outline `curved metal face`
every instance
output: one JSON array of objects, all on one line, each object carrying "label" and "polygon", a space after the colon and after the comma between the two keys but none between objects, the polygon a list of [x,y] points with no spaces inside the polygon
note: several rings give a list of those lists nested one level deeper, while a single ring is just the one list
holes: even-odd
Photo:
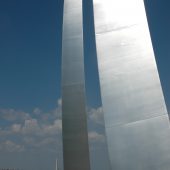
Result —
[{"label": "curved metal face", "polygon": [[82,14],[82,0],[65,0],[64,5],[64,11],[63,34],[62,59],[62,105],[63,139],[64,168],[66,170],[89,170],[90,168],[89,158],[88,139],[86,113],[85,99],[84,76],[84,67],[83,44],[83,37]]},{"label": "curved metal face", "polygon": [[158,74],[147,23],[143,0],[94,0],[94,11],[95,23],[96,39],[98,62],[100,82],[102,99],[105,121],[106,130],[111,163],[114,170],[165,170],[170,169],[170,130],[169,121]]}]

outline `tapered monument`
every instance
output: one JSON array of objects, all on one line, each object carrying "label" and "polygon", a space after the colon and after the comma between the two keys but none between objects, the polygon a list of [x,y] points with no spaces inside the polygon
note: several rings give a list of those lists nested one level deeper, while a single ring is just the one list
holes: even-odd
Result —
[{"label": "tapered monument", "polygon": [[[94,11],[96,42],[98,63],[102,102],[104,113],[106,132],[111,165],[113,170],[170,170],[170,129],[169,118],[167,112],[159,78],[150,36],[147,22],[143,0],[93,0]],[[64,0],[64,7],[63,37],[62,58],[62,92],[63,136],[64,170],[90,170],[88,142],[86,112],[84,74],[83,36],[82,5],[82,0]]]},{"label": "tapered monument", "polygon": [[157,69],[153,51],[148,27],[145,12],[143,0],[94,0],[94,12],[96,39],[97,53],[102,102],[104,113],[107,138],[110,161],[112,166],[112,170],[170,170],[170,129],[169,120],[163,96]]},{"label": "tapered monument", "polygon": [[63,38],[62,49],[62,105],[63,139],[63,144],[64,166],[64,170],[90,170],[89,155],[88,139],[87,126],[86,113],[85,96],[84,73],[83,35],[82,10],[82,0],[65,0],[64,3]]}]

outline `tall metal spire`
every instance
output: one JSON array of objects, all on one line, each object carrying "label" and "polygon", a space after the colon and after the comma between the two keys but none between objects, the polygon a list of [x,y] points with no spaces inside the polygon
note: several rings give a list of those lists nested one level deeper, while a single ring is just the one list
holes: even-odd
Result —
[{"label": "tall metal spire", "polygon": [[109,151],[112,170],[166,170],[170,169],[170,127],[169,120],[161,87],[153,50],[148,27],[146,17],[143,0],[94,0],[94,7],[95,25],[96,37],[97,53],[101,91],[102,102],[103,106],[106,130]]},{"label": "tall metal spire", "polygon": [[83,27],[82,4],[82,0],[64,0],[64,9],[63,32],[62,55],[62,113],[63,135],[63,146],[64,166],[64,170],[89,170],[90,168],[89,150],[88,141],[87,123],[86,114],[85,93],[84,60],[83,37]]}]

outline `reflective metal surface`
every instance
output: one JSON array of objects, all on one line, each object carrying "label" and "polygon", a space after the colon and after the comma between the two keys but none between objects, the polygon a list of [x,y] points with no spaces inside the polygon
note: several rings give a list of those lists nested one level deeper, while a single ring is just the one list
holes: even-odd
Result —
[{"label": "reflective metal surface", "polygon": [[85,98],[84,75],[84,67],[83,44],[83,36],[82,13],[82,0],[65,0],[64,5],[64,11],[63,32],[62,55],[62,109],[63,131],[63,146],[64,166],[64,170],[89,170],[90,168],[89,158],[88,139],[87,126],[86,113]]},{"label": "reflective metal surface", "polygon": [[95,23],[96,41],[100,82],[103,108],[104,112],[105,122],[110,158],[113,170],[170,170],[170,130],[169,121],[160,83],[148,28],[145,12],[143,0],[94,0],[94,13]]}]

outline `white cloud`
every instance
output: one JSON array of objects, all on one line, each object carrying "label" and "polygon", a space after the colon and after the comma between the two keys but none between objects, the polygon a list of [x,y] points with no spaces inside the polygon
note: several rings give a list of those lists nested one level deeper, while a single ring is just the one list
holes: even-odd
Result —
[{"label": "white cloud", "polygon": [[27,113],[22,111],[18,111],[14,109],[0,109],[0,117],[2,121],[2,119],[10,122],[19,121],[21,121],[26,120],[30,118],[30,115]]},{"label": "white cloud", "polygon": [[10,130],[9,132],[8,128],[3,128],[5,129],[1,128],[0,129],[0,137],[4,136],[2,137],[10,135]]},{"label": "white cloud", "polygon": [[40,142],[39,145],[42,146],[46,146],[50,144],[50,145],[53,144],[54,145],[55,143],[55,146],[57,142],[56,138],[46,138]]},{"label": "white cloud", "polygon": [[27,137],[27,136],[23,138],[24,143],[27,145],[34,145],[35,143],[35,139],[32,137]]},{"label": "white cloud", "polygon": [[[0,128],[0,150],[5,150],[8,152],[17,152],[31,150],[33,151],[45,149],[49,151],[57,151],[56,147],[61,148],[61,144],[62,138],[61,136],[62,132],[62,127],[61,110],[62,102],[60,98],[57,102],[57,108],[54,109],[48,112],[45,112],[38,107],[34,109],[32,113],[27,113],[23,111],[19,111],[12,109],[0,109],[0,117],[2,121],[7,121],[7,124],[3,127]],[[101,133],[103,126],[103,119],[102,108],[101,107],[94,109],[89,109],[89,121],[91,125],[96,125],[90,127],[89,138],[91,144],[102,143],[105,141],[105,136]],[[15,143],[11,141],[15,138]],[[100,134],[98,129],[94,128],[100,128]],[[96,126],[97,124],[102,126]]]},{"label": "white cloud", "polygon": [[[7,123],[6,124],[5,126],[1,126],[0,129],[0,151],[12,152],[31,151],[35,152],[40,150],[44,150],[52,152],[56,151],[57,153],[57,147],[61,147],[61,134],[62,130],[61,111],[61,100],[58,100],[58,107],[55,109],[48,112],[44,112],[39,108],[38,107],[34,109],[32,113],[28,113],[21,111],[20,111],[13,109],[0,109],[0,119]],[[15,143],[11,141],[11,139],[15,139]]]},{"label": "white cloud", "polygon": [[31,147],[35,149],[43,149],[54,148],[54,147],[56,148],[59,143],[58,142],[60,141],[58,141],[56,136],[51,136],[53,137],[38,138],[29,137],[25,137],[23,140],[25,145]]},{"label": "white cloud", "polygon": [[12,132],[17,133],[19,133],[21,130],[21,124],[13,124],[11,127]]},{"label": "white cloud", "polygon": [[35,108],[33,111],[34,114],[36,115],[40,115],[42,111],[38,108]]},{"label": "white cloud", "polygon": [[9,140],[5,141],[4,142],[0,144],[1,145],[0,150],[2,151],[6,150],[4,151],[11,152],[21,152],[25,150],[23,149],[25,149],[23,145],[20,145],[13,142]]},{"label": "white cloud", "polygon": [[62,104],[62,99],[60,97],[60,100],[59,98],[57,102],[58,106],[59,107],[61,108]]},{"label": "white cloud", "polygon": [[88,133],[89,141],[92,142],[96,142],[94,143],[98,142],[102,142],[102,144],[105,140],[105,136],[102,134],[97,133],[99,132],[93,131]]},{"label": "white cloud", "polygon": [[12,124],[10,127],[6,128],[0,128],[0,136],[4,136],[15,135],[17,133],[24,136],[39,136],[43,137],[48,136],[52,136],[63,133],[62,132],[62,121],[61,119],[57,119],[52,122],[53,123],[47,124],[46,123],[36,120],[38,119],[31,119],[27,120],[24,120],[26,121],[22,124]]},{"label": "white cloud", "polygon": [[32,119],[28,120],[25,120],[24,126],[22,128],[22,132],[25,134],[38,134],[40,132],[40,128],[36,119]]},{"label": "white cloud", "polygon": [[93,108],[89,110],[89,119],[93,121],[95,123],[103,125],[104,123],[103,112],[102,107],[98,107],[100,108],[94,109]]},{"label": "white cloud", "polygon": [[62,120],[61,119],[57,119],[57,121],[56,119],[52,125],[45,125],[43,128],[43,132],[47,135],[53,135],[61,133],[62,129]]}]

